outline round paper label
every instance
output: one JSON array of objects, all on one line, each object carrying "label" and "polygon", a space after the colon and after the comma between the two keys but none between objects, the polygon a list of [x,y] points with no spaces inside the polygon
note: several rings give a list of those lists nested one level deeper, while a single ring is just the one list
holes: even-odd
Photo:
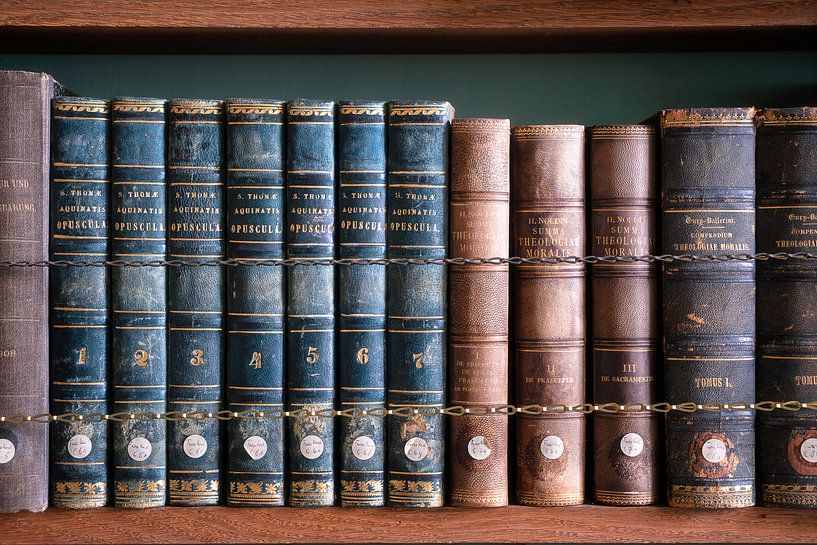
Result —
[{"label": "round paper label", "polygon": [[404,447],[404,453],[408,459],[415,462],[423,460],[428,454],[430,449],[427,443],[423,438],[417,437],[413,437],[407,441]]},{"label": "round paper label", "polygon": [[206,440],[202,435],[194,434],[185,438],[183,445],[183,449],[186,455],[191,458],[196,459],[200,458],[206,453],[208,445]]},{"label": "round paper label", "polygon": [[267,452],[267,443],[264,438],[257,436],[251,436],[244,441],[243,446],[248,455],[254,460],[258,460],[264,457]]},{"label": "round paper label", "polygon": [[0,438],[0,464],[4,464],[10,462],[14,458],[16,451],[15,445],[9,440],[4,438]]},{"label": "round paper label", "polygon": [[300,445],[300,453],[306,458],[311,460],[319,458],[324,451],[324,444],[322,439],[315,435],[308,435],[301,440]]},{"label": "round paper label", "polygon": [[711,463],[718,463],[725,459],[727,455],[727,445],[721,440],[717,438],[711,438],[704,442],[701,451],[705,460]]},{"label": "round paper label", "polygon": [[642,453],[644,448],[644,442],[642,437],[636,433],[632,432],[624,435],[620,442],[620,448],[623,454],[629,457],[636,457]]},{"label": "round paper label", "polygon": [[476,460],[485,460],[491,455],[491,449],[488,444],[486,438],[483,436],[475,436],[468,442],[468,452],[471,457]]},{"label": "round paper label", "polygon": [[356,458],[360,460],[369,460],[375,454],[376,448],[373,439],[367,436],[361,436],[354,439],[354,440],[351,446],[351,451]]},{"label": "round paper label", "polygon": [[555,460],[561,457],[564,451],[564,443],[560,437],[551,435],[544,438],[540,444],[540,451],[545,458],[551,460]]},{"label": "round paper label", "polygon": [[89,437],[85,435],[79,434],[71,437],[68,442],[67,447],[68,452],[74,459],[82,459],[88,456],[92,449],[92,443]]},{"label": "round paper label", "polygon": [[129,456],[134,460],[141,462],[147,460],[150,456],[152,452],[152,445],[145,437],[136,437],[130,441],[127,448]]},{"label": "round paper label", "polygon": [[803,458],[807,461],[813,463],[817,462],[817,438],[808,438],[801,444],[800,448],[800,452]]}]

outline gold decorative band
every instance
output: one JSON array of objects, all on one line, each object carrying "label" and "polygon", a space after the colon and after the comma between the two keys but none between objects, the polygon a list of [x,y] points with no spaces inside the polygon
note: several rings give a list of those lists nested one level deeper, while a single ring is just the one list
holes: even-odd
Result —
[{"label": "gold decorative band", "polygon": [[817,507],[817,485],[811,484],[762,484],[762,500],[764,504],[771,505],[793,507]]},{"label": "gold decorative band", "polygon": [[339,109],[341,114],[354,115],[366,115],[379,116],[384,115],[384,108],[375,106],[343,106]]},{"label": "gold decorative band", "polygon": [[513,139],[520,140],[529,138],[534,139],[537,137],[566,136],[574,137],[583,135],[586,127],[579,125],[529,125],[523,126],[513,127],[511,131]]},{"label": "gold decorative band", "polygon": [[728,485],[724,486],[712,485],[671,485],[669,492],[668,503],[674,507],[701,508],[731,508],[748,507],[754,505],[754,487],[750,484],[745,485]]},{"label": "gold decorative band", "polygon": [[86,112],[89,113],[109,113],[109,107],[107,102],[101,101],[96,101],[92,102],[58,102],[54,103],[54,109],[60,111]]},{"label": "gold decorative band", "polygon": [[278,115],[283,113],[283,104],[230,104],[227,110],[229,114],[261,114]]},{"label": "gold decorative band", "polygon": [[440,115],[446,115],[448,112],[448,106],[444,104],[435,105],[405,105],[391,106],[389,110],[389,116],[417,116]]}]

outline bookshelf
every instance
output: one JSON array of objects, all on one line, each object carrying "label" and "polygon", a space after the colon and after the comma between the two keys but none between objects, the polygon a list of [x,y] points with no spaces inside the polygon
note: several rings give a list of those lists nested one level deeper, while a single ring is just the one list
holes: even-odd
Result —
[{"label": "bookshelf", "polygon": [[[812,1],[691,0],[684,2],[513,0],[488,4],[479,0],[383,2],[379,0],[302,1],[216,0],[205,3],[182,0],[151,0],[134,4],[109,0],[33,1],[6,4],[0,14],[0,67],[48,71],[78,92],[103,96],[130,94],[225,96],[328,96],[332,98],[413,95],[451,99],[462,116],[509,116],[514,124],[541,122],[609,123],[639,121],[663,106],[747,104],[798,105],[817,102],[817,4]],[[673,509],[667,507],[617,508],[586,505],[571,508],[433,509],[164,508],[136,511],[107,508],[78,512],[50,509],[43,513],[0,515],[0,541],[14,543],[357,542],[672,542],[815,542],[814,511],[757,507],[729,512]]]}]

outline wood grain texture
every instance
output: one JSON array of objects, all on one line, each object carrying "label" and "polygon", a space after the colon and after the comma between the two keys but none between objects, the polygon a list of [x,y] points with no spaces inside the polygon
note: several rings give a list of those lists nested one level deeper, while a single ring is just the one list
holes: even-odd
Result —
[{"label": "wood grain texture", "polygon": [[[514,0],[487,3],[483,0],[393,1],[371,0],[276,0],[216,0],[204,3],[193,0],[150,0],[134,3],[111,0],[6,0],[0,15],[0,49],[8,51],[93,51],[103,47],[108,51],[290,51],[296,46],[299,52],[485,51],[535,51],[585,48],[630,50],[645,47],[669,48],[712,47],[767,49],[807,45],[809,35],[817,26],[817,3],[809,0],[676,0],[610,0],[606,1]],[[718,38],[701,45],[701,37]]]},{"label": "wood grain texture", "polygon": [[43,513],[26,513],[0,516],[3,542],[24,544],[123,543],[194,543],[377,542],[410,543],[433,542],[643,542],[766,542],[815,543],[814,511],[755,507],[731,512],[676,509],[665,507],[605,507],[585,505],[566,508],[540,508],[513,506],[507,508],[474,510],[459,508],[416,510],[387,508],[365,509],[325,508],[321,509],[204,507],[200,508],[161,508],[146,510],[129,510],[108,508],[80,511],[50,509]]}]

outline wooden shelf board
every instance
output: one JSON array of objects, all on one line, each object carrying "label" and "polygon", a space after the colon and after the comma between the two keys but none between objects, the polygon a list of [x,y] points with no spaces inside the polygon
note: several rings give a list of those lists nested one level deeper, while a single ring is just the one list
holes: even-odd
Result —
[{"label": "wooden shelf board", "polygon": [[278,52],[358,52],[381,53],[403,51],[421,52],[607,50],[719,48],[724,49],[776,49],[812,46],[817,22],[817,2],[810,0],[654,0],[649,2],[641,0],[508,0],[491,2],[484,0],[406,0],[387,2],[380,0],[216,0],[205,2],[189,0],[149,0],[135,3],[115,0],[34,0],[7,3],[0,12],[0,50],[20,52]]},{"label": "wooden shelf board", "polygon": [[757,507],[727,511],[677,509],[666,507],[643,507],[627,508],[585,505],[576,507],[544,508],[515,506],[497,509],[476,509],[446,508],[426,510],[396,509],[317,508],[313,509],[208,507],[202,508],[162,508],[139,510],[104,508],[80,511],[50,509],[42,513],[22,513],[0,516],[0,541],[7,543],[56,545],[78,543],[350,543],[388,542],[397,543],[445,542],[660,542],[744,543],[767,542],[813,543],[817,540],[815,511]]}]

